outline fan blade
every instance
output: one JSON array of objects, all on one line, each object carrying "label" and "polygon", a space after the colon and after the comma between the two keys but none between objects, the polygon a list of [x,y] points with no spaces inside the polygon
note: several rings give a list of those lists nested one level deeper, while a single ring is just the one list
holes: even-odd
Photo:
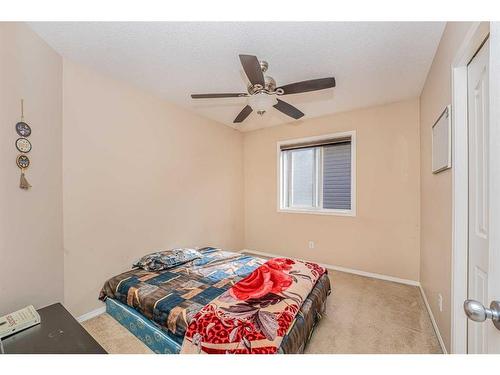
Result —
[{"label": "fan blade", "polygon": [[252,109],[249,105],[246,105],[243,109],[234,120],[233,123],[240,123],[244,121],[253,110]]},{"label": "fan blade", "polygon": [[294,83],[282,86],[278,88],[284,91],[283,95],[307,92],[326,89],[335,87],[336,83],[333,77],[325,78],[303,81]]},{"label": "fan blade", "polygon": [[250,55],[239,55],[240,60],[244,70],[248,78],[252,85],[260,84],[263,88],[265,84],[264,80],[264,76],[259,62],[256,56]]},{"label": "fan blade", "polygon": [[285,114],[295,119],[298,119],[304,116],[304,113],[299,110],[295,107],[279,99],[277,99],[278,103],[273,106],[275,108]]},{"label": "fan blade", "polygon": [[216,94],[191,94],[192,99],[196,99],[215,98],[221,98],[240,97],[245,97],[249,95],[245,93],[218,93]]}]

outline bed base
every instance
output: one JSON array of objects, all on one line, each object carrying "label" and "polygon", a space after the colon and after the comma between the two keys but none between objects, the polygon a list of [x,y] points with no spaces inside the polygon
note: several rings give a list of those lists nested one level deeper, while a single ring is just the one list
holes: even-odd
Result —
[{"label": "bed base", "polygon": [[108,297],[106,300],[106,312],[110,315],[153,351],[158,354],[178,354],[180,351],[181,345],[175,341],[153,322],[132,308]]}]

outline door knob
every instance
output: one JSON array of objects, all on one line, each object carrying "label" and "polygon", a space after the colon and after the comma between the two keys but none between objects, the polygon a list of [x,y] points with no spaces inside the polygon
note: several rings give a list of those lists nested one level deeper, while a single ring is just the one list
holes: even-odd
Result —
[{"label": "door knob", "polygon": [[473,300],[466,300],[464,303],[464,310],[468,318],[474,321],[479,322],[483,322],[487,319],[491,319],[496,328],[500,330],[500,301],[494,301],[490,303],[490,308],[486,308],[480,302]]}]

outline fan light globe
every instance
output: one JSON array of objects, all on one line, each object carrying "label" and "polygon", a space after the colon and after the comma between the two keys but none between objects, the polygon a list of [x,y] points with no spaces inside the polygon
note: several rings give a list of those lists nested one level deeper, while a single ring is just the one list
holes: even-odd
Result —
[{"label": "fan light globe", "polygon": [[271,109],[277,102],[276,96],[263,93],[259,93],[254,95],[250,96],[249,100],[249,104],[253,110],[260,114],[262,114],[267,111]]}]

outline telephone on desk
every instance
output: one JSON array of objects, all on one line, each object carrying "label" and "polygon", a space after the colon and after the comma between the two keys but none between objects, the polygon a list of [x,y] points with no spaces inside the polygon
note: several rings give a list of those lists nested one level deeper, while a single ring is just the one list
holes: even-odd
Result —
[{"label": "telephone on desk", "polygon": [[12,313],[6,315],[0,318],[0,340],[5,337],[28,328],[40,323],[40,316],[33,306],[31,305]]}]

